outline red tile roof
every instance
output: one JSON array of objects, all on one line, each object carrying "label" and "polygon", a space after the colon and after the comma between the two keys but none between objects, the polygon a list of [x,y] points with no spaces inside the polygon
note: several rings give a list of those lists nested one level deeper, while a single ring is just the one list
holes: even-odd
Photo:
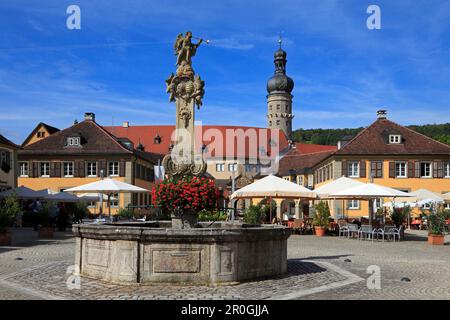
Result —
[{"label": "red tile roof", "polygon": [[282,176],[284,175],[299,174],[312,173],[311,168],[334,153],[336,151],[323,151],[314,153],[302,154],[298,154],[295,149],[288,152],[280,161],[279,166],[278,175]]},{"label": "red tile roof", "polygon": [[[450,155],[450,146],[444,144],[424,135],[386,119],[377,119],[375,122],[363,130],[339,150],[334,155]],[[401,135],[403,141],[399,144],[388,144],[389,134],[397,134]]]},{"label": "red tile roof", "polygon": [[[287,149],[289,145],[286,137],[283,131],[266,129],[265,128],[234,126],[224,126],[204,125],[200,130],[196,128],[197,137],[196,141],[200,141],[200,135],[203,135],[202,143],[196,143],[197,146],[204,144],[206,145],[206,158],[219,157],[217,158],[225,157],[246,158],[255,154],[260,157],[262,153],[269,152],[270,156],[279,149],[279,153]],[[120,138],[125,137],[131,140],[135,145],[142,144],[145,151],[162,154],[167,154],[172,143],[172,135],[176,126],[170,125],[151,125],[149,126],[131,126],[127,127],[119,126],[105,126],[104,128],[115,136]],[[215,138],[220,135],[224,137],[224,143],[222,144]],[[249,135],[256,137],[255,142],[249,142]],[[161,143],[155,143],[155,137],[161,138]],[[239,142],[239,138],[245,138],[244,142]],[[227,140],[229,141],[227,146]]]}]

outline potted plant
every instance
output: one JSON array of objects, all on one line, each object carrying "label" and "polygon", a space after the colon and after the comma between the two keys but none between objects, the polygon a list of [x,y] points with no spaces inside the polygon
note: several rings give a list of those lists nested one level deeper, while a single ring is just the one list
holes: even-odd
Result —
[{"label": "potted plant", "polygon": [[134,214],[133,210],[125,208],[120,208],[117,213],[117,216],[122,220],[132,220],[134,218]]},{"label": "potted plant", "polygon": [[53,211],[55,208],[52,203],[48,202],[47,202],[40,208],[37,214],[38,214],[39,222],[40,222],[38,230],[38,237],[41,238],[53,238],[54,236],[54,226],[53,219],[54,215],[55,215]]},{"label": "potted plant", "polygon": [[444,243],[445,220],[446,215],[443,208],[437,208],[434,204],[430,210],[430,213],[427,220],[428,222],[428,243],[432,245],[443,245]]},{"label": "potted plant", "polygon": [[264,222],[264,221],[266,214],[265,212],[268,211],[260,205],[256,205],[251,205],[245,210],[243,219],[245,223],[252,225],[259,225]]},{"label": "potted plant", "polygon": [[198,214],[202,209],[211,209],[215,208],[219,196],[219,192],[215,185],[213,180],[201,177],[187,177],[187,178],[175,180],[166,180],[152,188],[152,194],[153,204],[158,206],[162,209],[164,213],[170,213],[173,228],[193,228],[197,226]]},{"label": "potted plant", "polygon": [[0,205],[0,245],[7,245],[11,244],[11,234],[9,230],[10,225],[12,224],[16,216],[20,213],[21,209],[19,202],[13,194],[3,199]]},{"label": "potted plant", "polygon": [[329,226],[330,211],[329,208],[328,203],[324,201],[320,201],[319,203],[314,206],[315,210],[315,213],[313,219],[313,224],[316,236],[320,236],[318,237],[324,236],[326,231]]}]

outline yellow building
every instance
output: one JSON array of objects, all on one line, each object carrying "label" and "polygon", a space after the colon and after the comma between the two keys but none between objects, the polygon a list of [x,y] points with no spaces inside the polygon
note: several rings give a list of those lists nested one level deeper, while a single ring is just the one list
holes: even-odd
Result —
[{"label": "yellow building", "polygon": [[[424,188],[439,194],[443,194],[450,191],[450,146],[446,145],[391,121],[387,119],[385,110],[379,110],[378,119],[345,144],[340,144],[337,151],[333,152],[316,162],[310,169],[314,176],[314,189],[338,178],[344,176],[364,182],[371,182],[404,191],[409,192]],[[355,200],[345,201],[331,201],[331,209],[333,216],[338,217],[342,216],[353,217],[368,216],[368,202]],[[297,175],[282,175],[290,179],[304,179],[304,174]],[[376,200],[376,207],[382,207],[383,199]]]},{"label": "yellow building", "polygon": [[[98,180],[102,177],[109,177],[151,190],[154,179],[154,165],[161,156],[146,152],[135,148],[133,143],[128,139],[114,136],[95,122],[95,114],[87,113],[84,121],[40,139],[34,137],[38,129],[25,141],[23,149],[19,151],[19,165],[18,184],[36,190],[47,188],[57,192]],[[112,213],[116,213],[117,209],[129,205],[142,206],[149,205],[151,201],[149,192],[135,195],[125,194],[118,195],[111,201]],[[91,203],[91,213],[98,213],[98,209]],[[106,212],[107,203],[103,203],[103,212]],[[33,141],[37,141],[28,144],[27,140]]]},{"label": "yellow building", "polygon": [[0,135],[0,192],[6,190],[17,187],[17,151],[20,147],[15,144],[4,137],[5,136]]}]

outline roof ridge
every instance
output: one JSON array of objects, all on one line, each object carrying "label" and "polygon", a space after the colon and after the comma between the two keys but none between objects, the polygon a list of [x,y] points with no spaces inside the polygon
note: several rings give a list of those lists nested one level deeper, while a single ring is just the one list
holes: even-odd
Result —
[{"label": "roof ridge", "polygon": [[414,130],[407,127],[408,126],[403,126],[393,121],[387,119],[385,120],[389,121],[394,124],[402,127],[408,130],[425,138],[432,141],[443,145],[448,148],[450,152],[450,146],[444,143],[432,138]]},{"label": "roof ridge", "polygon": [[344,150],[346,148],[353,143],[355,139],[356,139],[365,132],[371,127],[375,125],[380,119],[378,119],[373,122],[373,123],[366,127],[357,134],[349,141],[340,149],[336,150],[336,152]]},{"label": "roof ridge", "polygon": [[[31,144],[22,147],[25,151],[28,147],[37,145],[37,144],[41,143],[47,139],[51,137],[58,136],[64,133],[64,131],[66,131],[74,127],[79,125],[84,122],[84,121],[73,125],[67,128],[60,130],[49,136],[39,140]],[[33,131],[33,132],[37,129],[39,125],[40,125],[44,123],[40,122]],[[24,142],[28,139],[29,138],[27,138]]]},{"label": "roof ridge", "polygon": [[[118,139],[117,137],[104,128],[99,124],[94,121],[89,121],[91,120],[87,121],[88,122],[91,122],[103,132],[110,138],[119,146],[123,149],[128,153],[134,153],[134,150],[132,151],[123,146],[117,139]],[[86,122],[85,120],[80,123]]]}]

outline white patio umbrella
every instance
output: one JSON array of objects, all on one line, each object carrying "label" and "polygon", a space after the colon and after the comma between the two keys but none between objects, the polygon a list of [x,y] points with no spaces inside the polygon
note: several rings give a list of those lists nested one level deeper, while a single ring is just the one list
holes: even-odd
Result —
[{"label": "white patio umbrella", "polygon": [[371,203],[373,199],[382,198],[410,197],[412,196],[407,193],[391,188],[379,185],[372,183],[367,183],[362,185],[337,192],[329,195],[333,197],[341,199],[369,200],[369,224],[372,225],[373,212]]},{"label": "white patio umbrella", "polygon": [[61,202],[72,203],[89,201],[89,200],[78,197],[75,195],[68,193],[64,192],[60,192],[55,194],[50,194],[43,198],[45,199],[45,200],[57,202]]},{"label": "white patio umbrella", "polygon": [[133,193],[150,192],[149,190],[116,180],[108,178],[65,190],[64,192],[79,193],[97,193],[106,194],[108,197],[108,206],[110,219],[112,218],[111,213],[111,209],[110,202],[112,194],[121,193]]},{"label": "white patio umbrella", "polygon": [[427,189],[419,189],[410,193],[410,195],[414,196],[417,200],[418,201],[426,200],[429,201],[435,200],[437,202],[442,202],[444,199],[444,197],[433,192]]},{"label": "white patio umbrella", "polygon": [[359,186],[364,185],[364,183],[350,178],[345,177],[341,177],[313,190],[319,198],[333,198],[329,196],[331,194],[351,188]]},{"label": "white patio umbrella", "polygon": [[[234,192],[230,197],[231,199],[254,198],[269,198],[269,204],[273,198],[310,199],[315,199],[316,195],[314,192],[304,187],[273,175],[271,175],[256,181]],[[272,219],[272,214],[271,210],[272,206],[270,205],[270,219]]]},{"label": "white patio umbrella", "polygon": [[[330,197],[330,194],[351,188],[363,185],[365,183],[349,178],[345,177],[341,177],[313,190],[319,198],[324,199],[333,199],[333,197]],[[344,216],[344,200],[342,200],[342,213]]]},{"label": "white patio umbrella", "polygon": [[[100,197],[102,197],[102,200],[108,201],[108,196],[104,194],[98,193],[83,193],[81,194],[77,194],[77,197],[81,198],[87,201],[98,202],[100,201]],[[113,197],[111,197],[110,200],[117,200],[117,198]]]},{"label": "white patio umbrella", "polygon": [[20,187],[12,189],[7,190],[0,193],[0,197],[7,197],[13,194],[19,199],[25,199],[23,200],[31,199],[35,199],[42,198],[43,194],[40,192],[31,189],[24,186],[20,186]]}]

